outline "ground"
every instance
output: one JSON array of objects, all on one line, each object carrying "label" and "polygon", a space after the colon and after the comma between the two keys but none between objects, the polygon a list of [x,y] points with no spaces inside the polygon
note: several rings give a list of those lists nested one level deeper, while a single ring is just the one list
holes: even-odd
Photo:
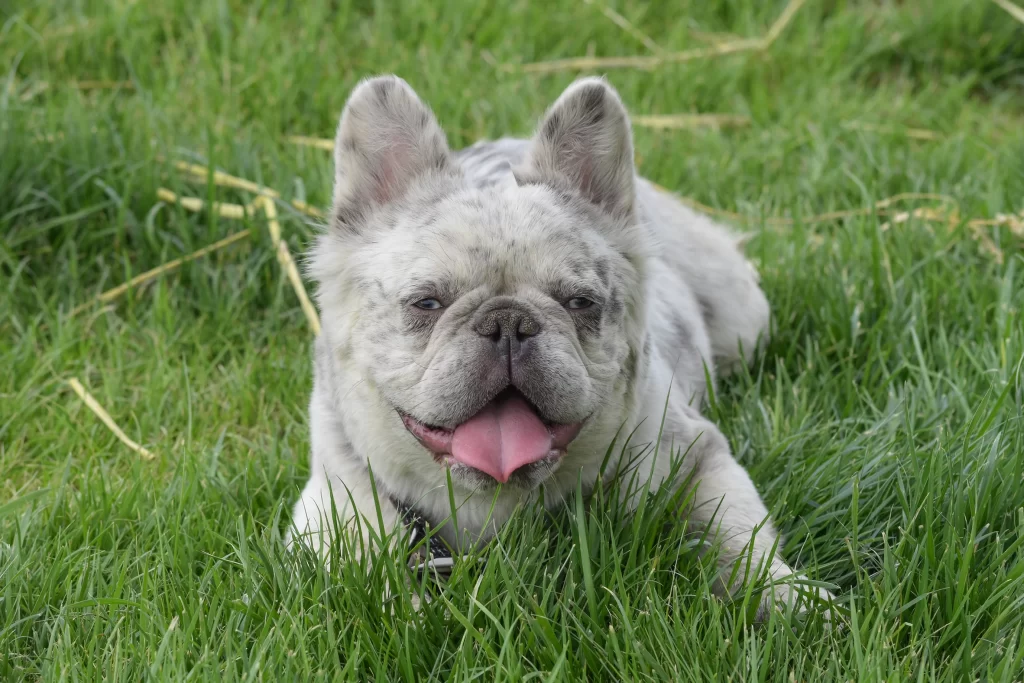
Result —
[{"label": "ground", "polygon": [[[274,679],[619,680],[1020,680],[1024,675],[1024,355],[1022,230],[1008,215],[1024,210],[1024,27],[1003,6],[983,0],[808,1],[766,49],[605,71],[634,114],[732,114],[731,125],[635,130],[640,172],[671,191],[735,215],[774,308],[773,341],[749,369],[721,385],[710,408],[785,531],[785,557],[839,595],[845,628],[780,614],[761,627],[748,624],[752,594],[725,603],[709,596],[709,573],[660,497],[633,518],[600,499],[574,500],[567,511],[545,517],[527,509],[475,563],[462,565],[439,597],[416,612],[398,555],[384,553],[368,567],[324,567],[282,552],[280,535],[307,470],[311,332],[258,213],[244,222],[157,202],[159,186],[191,196],[246,204],[253,194],[190,181],[171,165],[178,158],[211,165],[323,208],[330,199],[330,154],[287,141],[290,134],[330,137],[348,91],[362,76],[400,73],[432,104],[454,147],[507,133],[527,134],[545,108],[580,71],[529,72],[504,66],[574,56],[650,55],[763,36],[785,7],[782,0],[584,3],[368,2],[14,2],[0,7],[0,366],[0,679]],[[102,305],[89,304],[99,293],[248,226],[254,235]],[[123,429],[157,456],[149,461],[119,442],[67,385],[76,376]],[[293,253],[301,254],[317,228],[281,202],[282,229]],[[946,197],[900,199],[876,212],[876,202],[906,191]],[[632,32],[609,19],[608,6],[632,23]]]}]

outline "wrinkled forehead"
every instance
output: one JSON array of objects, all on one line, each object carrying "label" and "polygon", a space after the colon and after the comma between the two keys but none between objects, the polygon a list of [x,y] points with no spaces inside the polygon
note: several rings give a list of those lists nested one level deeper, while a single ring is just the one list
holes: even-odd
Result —
[{"label": "wrinkled forehead", "polygon": [[445,284],[457,288],[473,288],[486,284],[498,289],[514,289],[520,286],[551,286],[570,278],[595,287],[606,283],[609,267],[610,249],[588,223],[588,215],[558,201],[554,193],[543,187],[528,186],[521,188],[504,187],[466,190],[443,198],[431,205],[407,212],[374,250],[381,267],[404,283],[417,280],[443,280]]}]

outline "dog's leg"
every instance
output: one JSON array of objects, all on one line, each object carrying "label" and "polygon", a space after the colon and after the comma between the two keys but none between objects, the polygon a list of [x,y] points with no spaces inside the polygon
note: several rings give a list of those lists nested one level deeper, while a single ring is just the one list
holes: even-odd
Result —
[{"label": "dog's leg", "polygon": [[[708,539],[718,543],[718,577],[715,589],[720,596],[732,594],[766,570],[773,583],[773,595],[767,594],[762,598],[758,617],[763,618],[773,601],[780,606],[795,600],[798,589],[793,583],[795,573],[778,554],[778,535],[771,522],[768,511],[747,472],[732,457],[727,440],[716,426],[689,407],[683,407],[667,423],[659,460],[652,475],[655,483],[667,474],[670,449],[686,451],[680,477],[692,473],[687,482],[691,495],[685,511],[688,522],[695,530],[708,532]],[[824,590],[811,591],[825,601],[832,597]]]},{"label": "dog's leg", "polygon": [[[354,532],[357,526],[361,531],[361,543],[351,543],[352,549],[366,548],[372,537],[387,534],[399,523],[399,514],[385,494],[379,492],[376,501],[373,494],[374,487],[365,464],[353,453],[337,417],[325,403],[320,391],[315,386],[310,407],[311,441],[311,468],[310,477],[293,511],[291,527],[286,536],[286,544],[290,547],[297,542],[305,543],[325,559],[340,530]],[[385,529],[378,529],[380,519],[384,522]],[[377,514],[378,503],[380,507],[380,518]]]}]

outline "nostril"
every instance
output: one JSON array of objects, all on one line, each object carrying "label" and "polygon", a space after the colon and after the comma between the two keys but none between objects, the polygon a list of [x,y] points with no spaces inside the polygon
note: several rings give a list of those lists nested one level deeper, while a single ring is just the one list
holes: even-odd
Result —
[{"label": "nostril", "polygon": [[521,340],[538,334],[540,330],[538,325],[532,317],[524,315],[520,320],[517,329],[517,337]]},{"label": "nostril", "polygon": [[499,345],[504,340],[520,342],[527,338],[534,336],[540,332],[540,326],[532,316],[517,307],[509,307],[489,311],[483,316],[475,327],[476,333]]}]

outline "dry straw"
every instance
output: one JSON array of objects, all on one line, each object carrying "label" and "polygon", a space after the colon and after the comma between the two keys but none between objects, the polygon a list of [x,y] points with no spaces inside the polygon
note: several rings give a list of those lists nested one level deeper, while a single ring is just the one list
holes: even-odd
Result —
[{"label": "dry straw", "polygon": [[[314,334],[319,335],[321,327],[318,315],[304,287],[298,268],[282,235],[275,199],[280,197],[280,193],[242,178],[217,171],[212,176],[214,184],[252,192],[259,195],[253,203],[245,205],[218,202],[208,206],[222,217],[233,219],[242,219],[260,209],[264,212],[276,256],[297,296]],[[98,303],[107,303],[121,296],[135,287],[140,286],[176,269],[187,262],[195,260],[251,236],[251,230],[247,229],[238,232],[183,257],[176,259],[143,273],[120,285],[102,293],[92,300],[73,309],[70,315],[75,315]],[[203,212],[209,204],[200,199],[192,197],[182,197],[165,188],[159,188],[156,194],[159,200],[179,205],[189,211]],[[206,168],[185,162],[176,162],[175,167],[188,174],[206,179],[210,177]],[[293,202],[293,205],[306,206],[303,202]]]},{"label": "dry straw", "polygon": [[79,32],[89,30],[96,26],[96,22],[90,19],[86,19],[76,24],[60,26],[44,31],[40,36],[41,41],[45,41],[56,38],[65,38]]},{"label": "dry straw", "polygon": [[665,51],[658,44],[626,18],[611,8],[605,5],[597,3],[593,0],[584,0],[585,4],[591,5],[595,5],[603,15],[630,35],[643,44],[654,54],[664,54]]},{"label": "dry straw", "polygon": [[[280,193],[242,178],[215,171],[213,175],[213,182],[218,185],[251,191],[260,195],[250,206],[215,204],[214,208],[223,216],[234,218],[241,218],[256,208],[262,209],[266,217],[268,228],[277,259],[284,271],[298,298],[302,309],[315,335],[319,335],[321,327],[318,315],[304,287],[298,268],[282,235],[275,199],[280,197]],[[169,191],[162,188],[158,192],[158,196],[165,201],[176,201],[185,208],[195,211],[202,211],[205,203],[195,198],[178,197]],[[176,162],[175,166],[180,170],[195,175],[203,174],[204,178],[209,178],[206,168],[184,162]],[[211,251],[218,245],[212,245],[206,249]]]},{"label": "dry straw", "polygon": [[[212,177],[215,185],[248,191],[272,199],[280,199],[282,195],[278,191],[258,184],[252,181],[219,171],[212,171]],[[177,169],[197,179],[208,182],[211,176],[211,172],[207,167],[182,161],[178,161],[173,164]],[[311,217],[320,218],[325,217],[321,211],[302,201],[293,199],[289,203],[297,210]]]},{"label": "dry straw", "polygon": [[[180,197],[173,192],[165,188],[158,188],[157,193],[158,199],[173,204],[177,204],[192,212],[201,212],[205,210],[206,204],[203,200],[191,197]],[[255,204],[242,205],[230,203],[223,203],[217,202],[212,205],[212,210],[222,217],[233,219],[242,219],[253,212]]]},{"label": "dry straw", "polygon": [[[315,335],[319,335],[321,330],[320,320],[302,282],[300,274],[282,233],[275,203],[280,193],[247,180],[215,171],[212,178],[215,184],[254,192],[259,195],[253,203],[246,205],[215,203],[211,207],[221,216],[234,219],[244,218],[260,207],[266,215],[268,228],[277,258],[298,297],[301,307]],[[889,215],[891,207],[905,201],[938,201],[939,207],[925,207],[895,213],[882,229],[912,219],[942,222],[952,228],[961,222],[957,202],[947,195],[928,193],[901,193],[874,203],[872,207],[831,212],[800,219],[803,224],[813,224],[857,216]],[[72,315],[95,303],[107,303],[129,291],[181,266],[250,236],[252,230],[243,230],[187,255],[161,265],[101,294],[94,300],[72,311]],[[974,219],[965,223],[982,248],[1001,264],[1004,260],[1004,254],[984,229],[991,226],[1007,226],[1014,235],[1024,239],[1024,210],[1019,214],[998,214],[994,219]],[[154,454],[128,437],[75,377],[67,382],[86,405],[122,443],[146,459],[156,458]],[[191,211],[203,211],[207,204],[197,198],[179,196],[161,187],[157,194],[161,200],[178,204]],[[741,222],[759,220],[735,212],[716,209],[686,197],[678,197],[681,201],[703,212]],[[205,168],[179,161],[176,166],[187,173],[209,179],[209,173]],[[774,227],[792,226],[798,219],[782,217],[761,218],[765,224]],[[317,139],[296,136],[289,140],[298,144],[317,143]],[[660,191],[673,194],[666,188],[653,184]]]},{"label": "dry straw", "polygon": [[145,448],[127,436],[123,430],[116,424],[110,415],[83,386],[77,378],[72,378],[66,381],[73,390],[85,404],[107,427],[121,442],[144,458],[150,460],[156,458],[155,454]]},{"label": "dry straw", "polygon": [[655,129],[684,129],[706,127],[712,128],[735,127],[742,127],[750,124],[750,117],[734,114],[713,114],[680,114],[658,115],[640,115],[632,116],[631,120],[634,126]]},{"label": "dry straw", "polygon": [[[305,289],[297,266],[291,254],[286,241],[282,239],[282,234],[275,201],[281,197],[280,193],[274,189],[259,185],[249,180],[214,170],[212,177],[214,184],[252,192],[260,195],[252,204],[245,207],[231,206],[250,210],[256,208],[262,209],[267,219],[268,228],[277,259],[284,271],[298,298],[302,309],[315,335],[319,336],[321,328],[318,315]],[[184,172],[207,181],[211,178],[209,170],[205,167],[180,161],[175,163],[175,167]],[[300,201],[292,200],[292,205],[310,215],[322,216],[322,213]],[[189,205],[196,206],[195,210],[201,210],[203,205],[200,200],[192,199]],[[185,207],[184,200],[189,198],[176,198]],[[168,191],[164,191],[168,195],[173,194]]]},{"label": "dry straw", "polygon": [[213,252],[247,238],[251,235],[251,230],[247,229],[233,234],[183,257],[178,258],[145,272],[124,283],[102,293],[93,300],[79,306],[72,310],[71,315],[75,315],[97,303],[107,303],[121,296],[132,289],[145,284],[161,276],[178,268],[185,263],[196,260]]},{"label": "dry straw", "polygon": [[1020,23],[1024,24],[1024,9],[1009,0],[992,0],[994,2],[1008,13]]},{"label": "dry straw", "polygon": [[920,128],[906,128],[881,124],[874,124],[857,121],[849,121],[842,124],[844,128],[885,135],[902,136],[913,139],[929,141],[936,141],[942,139],[942,135],[936,131]]},{"label": "dry straw", "polygon": [[[797,224],[812,225],[859,216],[889,216],[893,205],[909,201],[937,201],[943,206],[939,209],[920,207],[911,212],[897,212],[890,221],[882,225],[883,230],[913,218],[931,222],[939,222],[952,226],[960,222],[959,208],[955,200],[947,195],[931,193],[902,193],[880,200],[870,207],[829,212],[801,218],[751,216],[709,206],[689,197],[681,196],[659,185],[652,183],[660,191],[674,195],[681,201],[693,208],[708,214],[740,223],[762,222],[769,227],[778,228],[787,227]],[[676,114],[656,116],[635,116],[631,118],[635,125],[661,129],[679,128],[739,126],[750,124],[749,117],[732,114]],[[983,251],[989,253],[997,263],[1003,263],[1004,254],[982,228],[987,226],[1006,225],[1017,236],[1020,220],[1011,214],[999,219],[973,219],[966,222],[974,239],[978,241]],[[886,134],[902,134],[909,138],[931,141],[941,139],[940,134],[931,130],[915,128],[908,129],[851,121],[843,125],[848,128]],[[287,138],[291,143],[328,150],[334,149],[331,139],[295,135]]]},{"label": "dry straw", "polygon": [[746,52],[767,51],[782,33],[806,0],[791,0],[764,36],[760,38],[734,40],[679,52],[664,52],[648,56],[597,57],[585,56],[522,64],[505,64],[500,67],[504,72],[549,73],[574,70],[611,69],[625,68],[652,69],[668,64],[680,63],[713,57]]},{"label": "dry straw", "polygon": [[[621,15],[607,7],[598,5],[603,14],[656,54],[646,57],[574,58],[519,65],[502,65],[502,70],[545,73],[567,70],[629,68],[651,69],[661,65],[743,52],[767,50],[779,37],[806,0],[791,0],[782,13],[762,38],[729,40],[704,48],[668,53]],[[318,315],[305,290],[296,264],[282,235],[275,202],[282,197],[279,192],[248,180],[217,171],[179,160],[174,167],[190,176],[217,185],[255,193],[259,197],[249,205],[214,203],[211,208],[224,218],[243,219],[257,208],[263,208],[277,258],[293,287],[314,334],[319,335],[321,327]],[[869,208],[830,212],[800,219],[802,224],[814,224],[858,216],[891,214],[890,207],[905,201],[928,200],[941,202],[939,208],[925,207],[895,213],[882,229],[912,219],[941,222],[953,227],[961,221],[956,201],[945,195],[926,193],[903,193],[879,201]],[[72,315],[95,303],[106,303],[180,266],[249,237],[252,231],[247,229],[233,234],[186,256],[167,262],[99,295],[95,300],[73,310]],[[677,114],[634,117],[634,124],[654,128],[675,128],[741,126],[749,124],[748,117],[728,114]],[[998,214],[994,219],[970,219],[966,225],[983,250],[990,253],[999,264],[1004,260],[1003,253],[987,233],[985,227],[1006,226],[1016,236],[1024,239],[1024,214]],[[86,405],[122,443],[146,459],[155,459],[154,454],[128,437],[76,377],[66,381]],[[798,219],[783,217],[756,218],[708,206],[689,198],[678,197],[685,203],[706,213],[740,222],[761,220],[769,227],[793,226]],[[902,134],[914,139],[931,140],[941,139],[939,133],[923,129],[903,129],[851,121],[846,128],[891,134]],[[160,200],[180,205],[187,210],[199,212],[205,210],[207,204],[198,198],[180,196],[161,187],[157,194]],[[135,87],[130,81],[79,81],[70,84],[80,90]],[[289,136],[290,143],[333,150],[333,140],[304,136]],[[992,0],[1019,21],[1024,24],[1024,10],[1007,0]],[[323,219],[323,213],[304,202],[292,199],[289,204],[306,215]],[[44,141],[53,142],[57,136],[46,136]],[[656,189],[672,194],[669,190],[655,184]]]},{"label": "dry straw", "polygon": [[[657,129],[672,129],[742,127],[750,124],[750,118],[743,115],[727,113],[681,113],[679,114],[653,115],[634,115],[630,117],[631,122],[635,127]],[[286,138],[288,142],[296,145],[310,147],[327,151],[333,151],[334,143],[333,139],[299,135],[293,135]]]},{"label": "dry straw", "polygon": [[135,85],[132,81],[94,80],[82,80],[78,81],[71,81],[68,86],[82,91],[95,90],[106,90],[110,89],[117,90],[124,89],[131,90],[135,90]]},{"label": "dry straw", "polygon": [[[944,224],[951,229],[961,224],[965,225],[982,250],[990,255],[997,264],[1003,264],[1006,256],[984,228],[991,227],[1006,227],[1014,236],[1024,240],[1024,209],[1019,214],[998,214],[992,219],[977,218],[962,221],[958,203],[951,196],[934,193],[902,193],[877,201],[870,207],[829,212],[801,218],[751,216],[709,206],[691,198],[679,195],[659,185],[651,183],[656,189],[674,196],[692,208],[708,214],[739,223],[749,223],[760,222],[771,228],[782,228],[799,224],[812,225],[854,217],[871,216],[893,216],[879,227],[887,231],[892,225],[904,223],[911,219]],[[894,206],[909,201],[934,201],[940,204],[936,207],[919,207],[911,211],[893,211]]]},{"label": "dry straw", "polygon": [[[629,118],[634,127],[657,129],[677,129],[742,127],[750,124],[750,118],[743,115],[727,113],[682,113],[678,114],[654,115],[634,115]],[[286,138],[288,142],[296,145],[310,147],[327,151],[333,151],[334,143],[333,139],[301,135],[293,135]]]},{"label": "dry straw", "polygon": [[281,238],[281,230],[273,200],[267,196],[255,200],[260,203],[266,214],[268,222],[268,227],[278,260],[285,272],[298,298],[302,309],[315,335],[319,336],[321,329],[319,318],[315,308],[311,302],[303,284],[297,267],[291,255],[286,241]]},{"label": "dry straw", "polygon": [[286,140],[291,143],[302,146],[308,146],[329,151],[332,151],[334,147],[334,141],[330,139],[296,135],[286,137]]}]

